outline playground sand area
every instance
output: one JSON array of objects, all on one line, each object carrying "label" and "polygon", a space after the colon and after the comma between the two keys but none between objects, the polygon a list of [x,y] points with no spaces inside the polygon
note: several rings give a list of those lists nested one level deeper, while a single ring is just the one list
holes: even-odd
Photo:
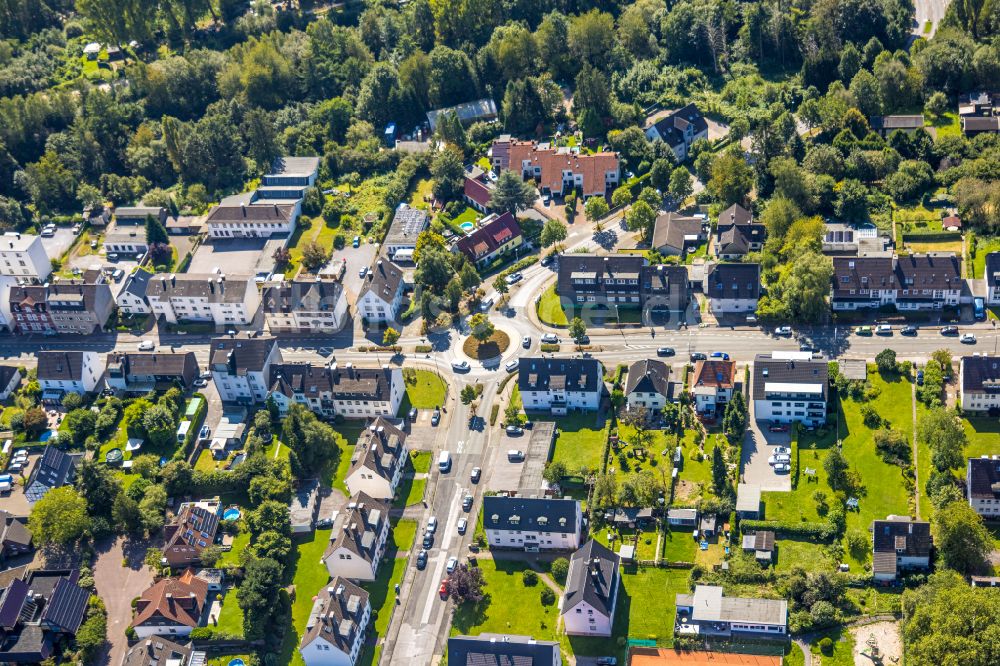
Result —
[{"label": "playground sand area", "polygon": [[[898,622],[883,621],[856,627],[850,629],[855,641],[854,656],[854,666],[872,666],[876,664],[900,664],[902,660],[902,643],[900,630]],[[872,636],[879,651],[880,660],[873,659],[870,645]]]}]

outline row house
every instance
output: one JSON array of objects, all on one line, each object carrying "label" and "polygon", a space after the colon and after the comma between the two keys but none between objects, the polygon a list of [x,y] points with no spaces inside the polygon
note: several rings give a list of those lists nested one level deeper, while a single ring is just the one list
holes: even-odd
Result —
[{"label": "row house", "polygon": [[70,334],[77,335],[86,335],[102,329],[114,310],[114,300],[109,286],[100,271],[86,271],[82,280],[63,280],[37,285],[23,285],[11,287],[7,299],[10,316],[8,324],[14,334],[42,333],[48,335]]},{"label": "row house", "polygon": [[272,334],[289,333],[334,333],[340,331],[347,321],[348,307],[347,297],[340,281],[317,278],[313,279],[286,281],[276,284],[270,284],[264,287],[260,297],[266,325]]},{"label": "row house", "polygon": [[[71,645],[87,614],[91,592],[79,585],[79,570],[33,569],[18,578],[10,578],[0,586],[0,659],[0,663],[8,664],[54,662],[60,645]],[[58,663],[66,663],[66,659],[58,659]]]},{"label": "row house", "polygon": [[146,295],[149,283],[154,274],[139,266],[125,278],[121,289],[115,299],[116,304],[120,313],[130,315],[147,315],[152,313],[152,309]]},{"label": "row house", "polygon": [[325,366],[311,365],[303,363],[276,364],[270,368],[268,397],[274,401],[282,415],[286,414],[291,404],[298,403],[306,405],[314,413],[329,419],[339,416],[346,418],[374,418],[380,416],[393,416],[398,412],[405,390],[401,369],[397,367],[360,368],[350,363],[340,366],[335,362]]},{"label": "row house", "polygon": [[215,386],[222,402],[237,402],[243,404],[251,404],[263,402],[268,398],[270,374],[272,364],[281,363],[281,355],[275,337],[251,337],[250,333],[242,332],[235,335],[216,338],[211,341],[209,364]]},{"label": "row house", "polygon": [[741,313],[749,314],[756,311],[761,291],[760,272],[760,265],[755,263],[719,263],[709,267],[705,274],[703,289],[708,298],[711,311],[716,314]]},{"label": "row house", "polygon": [[492,144],[491,155],[492,165],[497,174],[510,168],[526,179],[535,179],[542,194],[564,195],[576,190],[580,191],[583,197],[604,196],[620,183],[620,163],[618,154],[614,152],[602,152],[587,154],[580,153],[578,148],[557,147],[550,144],[514,140],[508,135],[502,135]]},{"label": "row house", "polygon": [[571,411],[597,411],[604,391],[603,370],[599,360],[592,358],[521,357],[519,361],[518,385],[525,411],[550,411],[554,414],[565,414]]},{"label": "row house", "polygon": [[499,495],[488,495],[483,498],[483,525],[490,548],[516,549],[532,552],[551,550],[574,550],[580,547],[582,524],[582,515],[579,501],[570,498],[526,497]]},{"label": "row house", "polygon": [[826,358],[814,358],[811,352],[774,352],[770,354],[758,354],[754,359],[752,396],[754,403],[754,415],[757,420],[788,424],[799,421],[808,426],[819,426],[825,423],[829,390],[829,368]]},{"label": "row house", "polygon": [[190,388],[200,372],[194,352],[140,352],[113,352],[108,355],[104,381],[108,387],[121,391],[140,392],[179,386],[186,390]]},{"label": "row house", "polygon": [[390,535],[389,504],[377,500],[363,493],[354,495],[344,508],[335,512],[330,543],[321,559],[332,577],[340,576],[351,580],[370,581],[375,580],[381,560],[386,550]]},{"label": "row house", "polygon": [[211,322],[217,326],[247,325],[252,323],[260,306],[260,293],[255,283],[249,275],[201,274],[182,274],[156,275],[149,279],[146,288],[146,299],[153,314],[169,323],[186,322]]},{"label": "row house", "polygon": [[684,267],[664,264],[648,265],[645,257],[638,255],[565,254],[561,256],[558,269],[557,292],[561,298],[576,307],[591,307],[603,309],[614,306],[625,306],[649,310],[683,312],[689,304],[688,274]]},{"label": "row house", "polygon": [[961,276],[960,262],[953,253],[929,253],[894,257],[834,257],[833,262],[833,280],[831,304],[834,310],[852,310],[893,306],[898,310],[915,310],[940,309],[945,306],[957,306],[961,301],[965,283]]},{"label": "row house", "polygon": [[103,373],[103,367],[96,352],[88,351],[40,351],[36,353],[37,363],[37,378],[43,393],[43,401],[60,401],[66,393],[75,392],[82,396],[95,391]]},{"label": "row house", "polygon": [[408,457],[405,432],[384,417],[377,417],[360,434],[352,454],[349,468],[345,478],[345,483],[351,495],[362,493],[380,500],[390,500],[394,497],[404,471]]}]

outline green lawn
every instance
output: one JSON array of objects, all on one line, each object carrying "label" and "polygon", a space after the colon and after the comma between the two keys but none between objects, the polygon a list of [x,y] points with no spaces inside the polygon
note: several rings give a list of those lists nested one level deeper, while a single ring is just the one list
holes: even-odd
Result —
[{"label": "green lawn", "polygon": [[412,548],[415,539],[417,527],[416,521],[408,519],[401,519],[392,527],[392,536],[394,547],[400,551],[406,551]]},{"label": "green lawn", "polygon": [[425,210],[429,208],[428,203],[423,199],[427,196],[432,196],[432,191],[433,181],[429,178],[421,178],[414,183],[411,189],[411,195],[409,201],[409,205],[414,208],[424,209]]},{"label": "green lawn", "polygon": [[416,504],[422,500],[425,492],[427,481],[426,479],[415,479],[410,478],[403,479],[397,491],[397,496],[393,503],[394,508],[402,508]]},{"label": "green lawn", "polygon": [[236,636],[243,636],[243,614],[242,610],[239,606],[237,598],[237,590],[234,587],[225,594],[222,604],[220,615],[217,622],[216,631]]},{"label": "green lawn", "polygon": [[[936,128],[936,133],[937,139],[949,136],[961,136],[961,127],[957,112],[953,112],[948,112],[933,121],[932,126]],[[928,21],[924,28],[925,34],[930,31],[931,22]]]},{"label": "green lawn", "polygon": [[679,444],[673,445],[668,453],[672,461],[673,448],[678,445],[682,447],[682,462],[677,477],[686,484],[682,491],[679,484],[674,500],[674,505],[685,505],[702,498],[707,498],[713,495],[711,484],[712,479],[710,454],[711,444],[705,446],[707,454],[703,454],[697,443],[695,430],[686,430],[680,440]]},{"label": "green lawn", "polygon": [[292,606],[292,626],[287,628],[282,650],[287,662],[299,666],[304,663],[297,648],[313,605],[313,598],[331,578],[325,566],[319,562],[330,540],[331,529],[324,529],[294,538],[295,549],[292,562],[285,574],[292,573],[291,583],[294,585],[296,594]]},{"label": "green lawn", "polygon": [[553,418],[560,433],[554,447],[553,460],[563,461],[572,474],[583,468],[599,470],[607,434],[607,421],[599,423],[596,414],[586,412]]},{"label": "green lawn", "polygon": [[828,555],[823,545],[804,540],[780,539],[776,541],[776,558],[774,563],[775,569],[779,572],[786,572],[796,567],[800,567],[808,571],[834,571],[835,563]]},{"label": "green lawn", "polygon": [[234,537],[231,550],[223,553],[218,562],[218,567],[237,566],[240,562],[240,554],[249,546],[250,540],[250,535],[248,531],[242,531]]},{"label": "green lawn", "polygon": [[966,457],[978,457],[982,455],[995,455],[1000,454],[1000,421],[994,418],[984,417],[968,417],[962,420],[968,439],[968,443],[965,451]]},{"label": "green lawn", "polygon": [[410,451],[410,462],[415,473],[427,473],[430,471],[432,451],[415,451]]},{"label": "green lawn", "polygon": [[355,422],[349,425],[337,425],[336,429],[339,436],[338,445],[340,452],[335,469],[326,471],[324,481],[333,488],[339,490],[345,494],[350,495],[345,483],[346,476],[350,468],[354,447],[363,428],[362,424]]},{"label": "green lawn", "polygon": [[369,601],[375,614],[374,631],[380,638],[384,636],[390,620],[395,597],[394,588],[395,584],[401,583],[407,562],[405,559],[395,559],[395,552],[390,548],[381,562],[376,580],[362,585],[365,590],[369,592]]},{"label": "green lawn", "polygon": [[[849,631],[837,628],[825,632],[809,644],[813,655],[813,663],[817,663],[817,657],[822,657],[821,666],[854,666],[854,658],[853,653],[854,641]],[[830,637],[834,642],[831,656],[822,655],[819,648],[819,641],[824,637]]]},{"label": "green lawn", "polygon": [[[765,517],[770,520],[797,521],[819,521],[824,518],[819,515],[817,502],[812,497],[819,490],[826,494],[828,506],[833,502],[833,493],[827,483],[827,477],[823,464],[826,455],[836,442],[836,430],[832,428],[816,433],[804,433],[797,436],[797,442],[792,454],[798,456],[799,468],[799,480],[796,488],[790,492],[763,492],[762,497],[765,508]],[[809,476],[804,473],[807,468],[815,471],[815,475]]]},{"label": "green lawn", "polygon": [[502,560],[498,561],[490,559],[478,561],[486,582],[484,590],[486,598],[477,605],[462,604],[455,608],[451,630],[451,635],[477,635],[483,633],[493,633],[527,635],[540,640],[556,640],[556,630],[559,614],[556,604],[545,606],[541,605],[539,596],[544,584],[540,581],[534,586],[526,587],[522,579],[522,573],[527,567],[527,563]]},{"label": "green lawn", "polygon": [[[593,535],[594,539],[615,552],[619,551],[623,542],[630,544],[636,544],[635,536],[636,531],[628,528],[617,531],[614,540],[610,540],[614,530],[604,529]],[[656,555],[657,533],[654,528],[649,528],[640,531],[637,546],[636,558],[640,560],[654,560]]]},{"label": "green lawn", "polygon": [[556,285],[554,284],[543,292],[537,305],[537,311],[539,319],[546,324],[554,326],[568,326],[568,318],[563,308],[556,290]]},{"label": "green lawn", "polygon": [[417,369],[404,372],[406,387],[406,393],[401,403],[398,414],[402,416],[407,414],[412,406],[420,409],[431,409],[443,405],[447,396],[447,384],[442,377],[433,371]]},{"label": "green lawn", "polygon": [[913,253],[948,252],[955,253],[957,256],[962,257],[963,245],[961,240],[955,240],[953,241],[937,241],[915,242],[907,242],[906,245]]},{"label": "green lawn", "polygon": [[457,230],[463,222],[468,222],[475,224],[477,220],[482,215],[478,211],[471,207],[466,207],[466,209],[452,219],[452,224]]},{"label": "green lawn", "polygon": [[1000,238],[977,238],[976,245],[976,254],[973,260],[973,276],[976,280],[984,278],[986,256],[990,253],[1000,251]]},{"label": "green lawn", "polygon": [[693,562],[698,551],[698,544],[692,536],[692,530],[678,529],[668,529],[663,533],[662,550],[661,557],[667,561],[676,562]]},{"label": "green lawn", "polygon": [[784,666],[804,666],[804,656],[800,647],[796,643],[791,643],[783,661]]}]

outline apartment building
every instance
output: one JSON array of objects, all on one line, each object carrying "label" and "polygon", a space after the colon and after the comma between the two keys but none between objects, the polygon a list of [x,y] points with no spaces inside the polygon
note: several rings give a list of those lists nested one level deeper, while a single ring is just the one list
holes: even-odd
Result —
[{"label": "apartment building", "polygon": [[626,404],[630,410],[639,407],[645,408],[651,416],[660,412],[673,397],[669,378],[670,374],[670,367],[664,362],[653,359],[644,359],[632,363],[628,369],[625,390]]},{"label": "apartment building", "polygon": [[340,331],[347,322],[348,308],[347,298],[340,280],[316,279],[302,279],[267,285],[263,288],[260,298],[267,328],[272,334],[293,333],[334,333]]},{"label": "apartment building", "polygon": [[834,310],[851,310],[892,306],[899,310],[917,310],[940,309],[945,306],[957,306],[962,298],[965,283],[961,276],[960,262],[953,253],[930,253],[893,257],[835,257],[831,303]]},{"label": "apartment building", "polygon": [[710,266],[706,272],[703,289],[708,299],[712,312],[718,314],[749,314],[755,312],[761,292],[760,265],[753,263],[721,263]]},{"label": "apartment building", "polygon": [[961,407],[964,412],[985,413],[1000,409],[1000,357],[988,356],[984,353],[961,357],[960,362],[959,382]]},{"label": "apartment building", "polygon": [[280,234],[292,235],[301,212],[301,206],[306,188],[314,184],[318,175],[319,157],[280,157],[273,166],[272,172],[263,176],[261,186],[255,190],[226,197],[207,216],[208,235],[212,238],[267,238]]},{"label": "apartment building", "polygon": [[323,417],[330,419],[340,416],[346,418],[372,418],[397,414],[405,389],[401,368],[387,366],[372,368],[357,367],[350,363],[340,366],[335,362],[325,366],[300,363],[276,364],[271,367],[269,377],[269,396],[276,404],[281,414],[286,414],[291,404],[298,403],[306,405],[310,410]]},{"label": "apartment building", "polygon": [[350,580],[371,581],[375,579],[390,536],[389,506],[361,492],[351,497],[345,508],[335,512],[331,541],[322,558],[331,576],[341,576]]},{"label": "apartment building", "polygon": [[579,501],[569,498],[528,497],[501,495],[488,495],[483,498],[483,525],[490,548],[523,550],[527,552],[535,552],[549,550],[575,550],[580,547],[583,520]]},{"label": "apartment building", "polygon": [[405,284],[402,270],[392,262],[384,259],[379,259],[373,268],[368,273],[355,305],[357,313],[369,323],[388,323],[398,320],[405,290]]},{"label": "apartment building", "polygon": [[115,305],[110,288],[99,271],[86,271],[82,280],[63,280],[40,284],[11,286],[6,302],[10,312],[9,328],[16,334],[29,333],[87,335],[101,329],[111,315]]},{"label": "apartment building", "polygon": [[491,162],[496,173],[509,169],[519,173],[522,177],[535,179],[542,194],[563,195],[578,190],[584,198],[592,196],[604,196],[620,183],[620,166],[618,153],[612,152],[599,152],[591,154],[582,154],[578,148],[559,147],[546,143],[513,140],[509,135],[503,135],[494,141],[491,151]]},{"label": "apartment building", "polygon": [[50,401],[61,400],[64,393],[73,392],[83,395],[95,391],[104,370],[97,352],[87,351],[40,351],[36,353],[37,363],[37,378],[43,393],[43,400]]},{"label": "apartment building", "polygon": [[525,411],[550,411],[554,414],[565,414],[571,411],[594,411],[598,409],[604,391],[603,370],[598,359],[587,358],[521,357],[519,361],[518,385]]},{"label": "apartment building", "polygon": [[355,666],[364,644],[372,613],[368,592],[343,577],[336,577],[316,594],[298,650],[306,666]]},{"label": "apartment building", "polygon": [[967,495],[970,506],[981,516],[986,520],[997,520],[1000,516],[1000,455],[984,455],[978,458],[968,458],[967,463],[966,486]]},{"label": "apartment building", "polygon": [[345,478],[345,483],[351,495],[362,493],[377,499],[388,500],[393,499],[404,471],[408,457],[408,449],[406,445],[406,434],[394,423],[383,417],[377,417],[360,433],[351,457],[351,463]]},{"label": "apartment building", "polygon": [[708,138],[708,126],[706,120],[695,104],[691,103],[682,108],[671,113],[660,119],[645,129],[645,134],[650,141],[661,140],[669,146],[674,153],[678,162],[684,161],[688,156],[691,146],[696,140]]},{"label": "apartment building", "polygon": [[566,633],[572,636],[611,636],[620,582],[620,557],[606,547],[592,539],[575,552],[571,558],[560,612]]},{"label": "apartment building", "polygon": [[9,232],[0,237],[0,276],[6,276],[13,277],[19,280],[41,282],[46,280],[52,271],[50,260],[39,236],[13,232]]},{"label": "apartment building", "polygon": [[828,361],[824,358],[814,358],[811,352],[774,352],[769,354],[758,354],[754,359],[752,395],[754,402],[754,415],[757,420],[784,423],[800,422],[808,426],[817,426],[825,424],[829,384]]},{"label": "apartment building", "polygon": [[158,274],[148,280],[146,288],[146,299],[153,314],[169,323],[186,322],[210,322],[220,327],[243,326],[252,323],[260,306],[260,292],[250,275],[202,274],[181,273],[168,275]]},{"label": "apartment building", "polygon": [[243,404],[252,404],[265,401],[268,395],[271,364],[281,363],[281,355],[275,337],[258,337],[244,332],[231,336],[214,338],[211,343],[209,364],[215,385],[222,402],[237,402]]},{"label": "apartment building", "polygon": [[687,308],[689,300],[688,275],[683,266],[663,265],[648,265],[644,256],[634,255],[565,254],[561,256],[558,269],[557,292],[560,297],[579,307],[607,308],[613,306],[623,306],[653,310],[683,312]]},{"label": "apartment building", "polygon": [[908,516],[889,515],[886,520],[874,520],[871,527],[873,538],[873,553],[872,568],[873,576],[876,581],[894,581],[903,570],[926,569],[930,568],[930,555],[932,540],[929,521],[912,521]]},{"label": "apartment building", "polygon": [[200,373],[194,352],[122,352],[116,351],[108,354],[105,381],[108,387],[123,391],[137,392],[168,388],[178,386],[185,390],[189,389]]}]

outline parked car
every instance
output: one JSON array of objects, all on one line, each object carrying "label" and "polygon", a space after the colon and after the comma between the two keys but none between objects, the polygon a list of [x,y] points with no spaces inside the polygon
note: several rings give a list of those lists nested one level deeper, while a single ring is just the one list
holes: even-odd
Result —
[{"label": "parked car", "polygon": [[519,363],[518,359],[511,359],[506,363],[504,367],[507,372],[512,372],[518,369]]},{"label": "parked car", "polygon": [[901,329],[900,333],[905,336],[916,336],[918,332],[917,327],[910,325],[906,325]]},{"label": "parked car", "polygon": [[959,330],[957,326],[952,326],[948,325],[950,326],[945,326],[940,329],[940,334],[947,336],[956,336],[959,334]]},{"label": "parked car", "polygon": [[452,573],[456,569],[458,562],[458,558],[455,556],[453,556],[448,559],[447,563],[446,568],[447,573]]},{"label": "parked car", "polygon": [[421,570],[425,568],[427,563],[428,558],[428,554],[425,549],[421,549],[418,553],[416,560],[416,564],[417,568]]},{"label": "parked car", "polygon": [[474,467],[471,471],[470,479],[472,483],[477,484],[481,478],[481,474],[482,470],[478,467]]},{"label": "parked car", "polygon": [[490,308],[494,305],[494,300],[491,296],[482,300],[479,305],[479,310],[484,313],[488,312]]},{"label": "parked car", "polygon": [[193,386],[197,388],[202,388],[208,386],[208,380],[203,378],[198,378],[193,382]]},{"label": "parked car", "polygon": [[470,510],[473,504],[474,499],[471,494],[466,494],[463,498],[462,504],[463,510],[468,511]]},{"label": "parked car", "polygon": [[368,266],[363,266],[359,271],[359,277],[363,279],[365,278],[368,272]]},{"label": "parked car", "polygon": [[875,332],[877,335],[884,336],[892,336],[892,329],[891,325],[887,324],[881,324],[876,327]]},{"label": "parked car", "polygon": [[138,346],[138,350],[143,351],[151,351],[155,349],[156,345],[154,341],[150,340],[142,340]]},{"label": "parked car", "polygon": [[427,522],[427,531],[432,533],[436,532],[437,520],[435,516],[431,516]]},{"label": "parked car", "polygon": [[769,456],[768,461],[769,465],[775,465],[781,463],[786,463],[790,461],[790,456],[787,454],[781,454],[779,455],[775,455]]},{"label": "parked car", "polygon": [[523,275],[519,272],[514,272],[509,275],[505,278],[505,282],[509,285],[515,284],[523,279]]},{"label": "parked car", "polygon": [[780,336],[792,336],[792,330],[790,326],[781,326],[775,329],[775,335]]},{"label": "parked car", "polygon": [[542,336],[541,341],[546,344],[559,344],[559,338],[556,334],[552,333],[547,333]]},{"label": "parked car", "polygon": [[457,530],[459,534],[465,534],[467,528],[468,522],[466,518],[460,518],[457,524]]},{"label": "parked car", "polygon": [[819,351],[817,347],[810,343],[804,342],[800,343],[799,350],[805,352],[815,353]]},{"label": "parked car", "polygon": [[466,361],[459,362],[452,362],[451,366],[452,366],[453,370],[460,372],[465,372],[470,370],[470,364]]},{"label": "parked car", "polygon": [[507,435],[512,436],[519,436],[523,434],[523,429],[520,427],[514,424],[506,426],[506,431]]},{"label": "parked car", "polygon": [[977,321],[982,321],[986,319],[986,315],[985,302],[984,298],[980,297],[975,297],[973,305],[974,305],[974,316]]},{"label": "parked car", "polygon": [[508,450],[507,454],[508,460],[512,462],[516,462],[520,461],[524,459],[524,453],[519,450]]},{"label": "parked car", "polygon": [[694,352],[690,354],[690,358],[691,362],[703,360],[707,360],[707,355],[702,352]]},{"label": "parked car", "polygon": [[522,339],[522,347],[526,349],[531,347],[531,337],[526,335]]},{"label": "parked car", "polygon": [[207,425],[203,425],[199,433],[199,440],[209,440],[211,433],[211,428]]},{"label": "parked car", "polygon": [[977,339],[975,335],[971,333],[965,333],[960,337],[960,342],[964,344],[976,344]]},{"label": "parked car", "polygon": [[657,349],[657,356],[662,357],[667,357],[674,356],[676,352],[673,348],[669,347],[661,347]]},{"label": "parked car", "polygon": [[551,264],[553,260],[553,256],[550,254],[545,256],[541,259],[540,264],[541,266],[546,267]]},{"label": "parked car", "polygon": [[774,465],[773,469],[777,473],[785,473],[790,472],[791,467],[789,463],[781,463]]},{"label": "parked car", "polygon": [[422,544],[425,549],[433,547],[434,539],[434,534],[430,531],[425,532],[423,537]]},{"label": "parked car", "polygon": [[617,662],[615,657],[606,656],[604,657],[599,657],[596,661],[596,666],[616,666]]},{"label": "parked car", "polygon": [[415,422],[417,418],[418,414],[418,409],[414,407],[409,410],[408,417],[411,422]]},{"label": "parked car", "polygon": [[443,579],[439,588],[439,595],[441,599],[447,601],[449,595],[448,588],[448,581],[446,578],[444,581]]},{"label": "parked car", "polygon": [[859,326],[855,328],[855,334],[861,336],[872,336],[873,331],[871,326]]},{"label": "parked car", "polygon": [[769,432],[779,432],[783,433],[788,431],[788,426],[783,424],[776,424],[769,425]]},{"label": "parked car", "polygon": [[440,421],[440,417],[441,413],[439,409],[435,409],[433,413],[431,418],[431,422],[432,426],[437,426]]},{"label": "parked car", "polygon": [[772,453],[776,455],[790,455],[791,451],[789,447],[777,446],[773,449]]},{"label": "parked car", "polygon": [[724,352],[715,351],[711,353],[710,357],[727,361],[730,359],[729,354]]},{"label": "parked car", "polygon": [[916,376],[916,381],[918,386],[922,386],[924,383],[924,369],[918,369]]},{"label": "parked car", "polygon": [[352,247],[357,249],[360,245],[360,237],[358,236],[354,236],[352,242]]}]

